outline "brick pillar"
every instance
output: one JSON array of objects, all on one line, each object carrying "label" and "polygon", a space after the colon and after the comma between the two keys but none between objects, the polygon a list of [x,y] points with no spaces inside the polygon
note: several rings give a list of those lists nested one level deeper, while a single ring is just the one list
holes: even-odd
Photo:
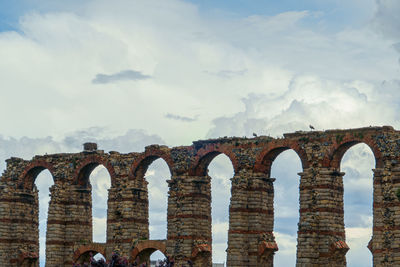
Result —
[{"label": "brick pillar", "polygon": [[6,201],[10,206],[8,210],[8,214],[2,218],[4,221],[7,234],[1,235],[0,240],[7,248],[5,249],[10,254],[4,255],[5,261],[1,262],[7,266],[23,267],[28,266],[38,266],[39,262],[38,258],[39,254],[39,242],[38,219],[38,193],[35,186],[33,191],[17,190],[13,192],[12,196],[7,194],[5,199],[2,199],[3,205]]},{"label": "brick pillar", "polygon": [[46,243],[46,267],[57,266],[63,266],[65,259],[65,231],[66,227],[65,222],[66,218],[65,211],[65,190],[56,184],[50,187],[50,193],[51,196],[49,204],[47,222]]},{"label": "brick pillar", "polygon": [[65,193],[64,197],[61,201],[65,208],[65,214],[62,220],[64,221],[65,227],[64,252],[64,267],[71,266],[71,264],[73,259],[74,251],[80,247],[80,246],[92,243],[92,205],[91,190],[90,185],[83,188],[81,186],[71,185]]},{"label": "brick pillar", "polygon": [[249,257],[248,253],[249,249],[248,236],[248,214],[247,209],[249,192],[247,191],[248,185],[248,173],[242,170],[241,174],[237,174],[230,180],[232,181],[229,219],[228,245],[227,254],[227,266],[232,267],[239,267],[248,266],[249,262]]},{"label": "brick pillar", "polygon": [[311,167],[298,174],[301,176],[300,185],[300,218],[298,234],[297,257],[297,266],[346,266],[345,254],[348,250],[345,240],[343,206],[343,182],[342,178],[344,174],[328,168],[313,168]]},{"label": "brick pillar", "polygon": [[141,181],[130,181],[129,185],[123,186],[113,187],[109,189],[108,200],[107,225],[107,256],[111,255],[112,251],[117,250],[119,251],[121,255],[129,257],[132,249],[136,245],[139,240],[144,240],[149,238],[148,201],[147,182],[143,180]]},{"label": "brick pillar", "polygon": [[169,185],[168,210],[168,231],[166,251],[167,255],[174,256],[176,266],[187,265],[187,260],[191,259],[196,267],[211,266],[211,247],[212,243],[211,228],[211,185],[209,176],[183,176],[174,176],[168,181]]},{"label": "brick pillar", "polygon": [[[12,201],[13,198],[11,193],[8,188],[7,184],[0,180],[0,262],[9,264],[10,256],[14,254],[10,250],[10,244],[12,240],[12,233],[10,232],[10,228],[12,224],[12,221],[10,217]],[[4,180],[3,176],[0,178]]]},{"label": "brick pillar", "polygon": [[391,166],[391,163],[387,163],[384,168],[376,168],[374,171],[374,187],[373,220],[373,236],[368,246],[373,254],[373,260],[374,266],[400,266],[400,203],[398,195],[400,188],[400,167],[395,166]]},{"label": "brick pillar", "polygon": [[[274,254],[278,249],[273,233],[274,223],[274,190],[273,183],[276,178],[269,178],[260,173],[261,174],[253,174],[249,180],[249,184],[247,190],[248,194],[247,205],[248,209],[243,211],[247,212],[248,226],[248,242],[249,246],[248,251],[248,266],[251,267],[266,266],[273,266],[273,260]],[[235,211],[234,209],[230,211]]]}]

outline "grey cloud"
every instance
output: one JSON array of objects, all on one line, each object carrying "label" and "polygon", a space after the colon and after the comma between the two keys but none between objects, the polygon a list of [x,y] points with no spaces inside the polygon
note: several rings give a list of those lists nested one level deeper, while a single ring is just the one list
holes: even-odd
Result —
[{"label": "grey cloud", "polygon": [[104,84],[111,83],[119,81],[138,80],[143,80],[151,78],[151,76],[145,75],[140,72],[141,71],[129,70],[125,70],[112,74],[100,74],[102,73],[97,74],[95,78],[92,81],[93,84]]},{"label": "grey cloud", "polygon": [[[396,0],[376,0],[377,9],[373,20],[372,24],[376,31],[384,36],[384,37],[394,41],[393,47],[399,54],[400,52],[400,16],[398,15],[400,12],[400,1]],[[398,60],[400,65],[400,57]]]},{"label": "grey cloud", "polygon": [[197,116],[193,118],[184,116],[182,116],[174,114],[169,113],[165,115],[165,118],[172,119],[172,120],[176,120],[184,122],[192,122],[197,120]]},{"label": "grey cloud", "polygon": [[400,16],[398,15],[400,12],[400,1],[396,0],[376,0],[377,9],[376,10],[375,16],[373,20],[373,24],[376,30],[388,38],[398,40],[400,39]]}]

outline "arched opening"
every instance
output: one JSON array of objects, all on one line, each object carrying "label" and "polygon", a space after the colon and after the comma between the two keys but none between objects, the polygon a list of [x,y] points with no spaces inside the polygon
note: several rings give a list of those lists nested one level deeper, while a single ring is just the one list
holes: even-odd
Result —
[{"label": "arched opening", "polygon": [[229,222],[229,208],[231,192],[231,179],[235,173],[230,158],[224,154],[220,154],[213,159],[208,166],[208,174],[211,178],[211,199],[212,235],[212,263],[226,264],[227,255],[226,250],[227,250]]},{"label": "arched opening", "polygon": [[88,250],[83,253],[76,259],[74,263],[77,264],[87,264],[87,267],[90,263],[92,257],[95,261],[100,262],[106,262],[106,260],[105,256],[101,253],[97,251],[93,250]]},{"label": "arched opening", "polygon": [[[168,185],[167,180],[171,179],[171,172],[166,162],[162,158],[154,159],[153,160],[148,167],[145,173],[144,177],[148,184],[149,216],[149,240],[165,240],[167,236],[167,216],[168,194]],[[149,256],[151,261],[165,260],[165,255],[157,250],[149,251],[146,255]]]},{"label": "arched opening", "polygon": [[106,243],[107,219],[107,211],[108,207],[107,203],[108,199],[108,191],[111,186],[111,178],[109,173],[107,169],[102,165],[97,164],[90,167],[95,169],[89,171],[89,181],[91,186],[92,194],[92,228],[93,242]]},{"label": "arched opening", "polygon": [[82,264],[84,263],[89,264],[92,257],[95,261],[99,262],[102,261],[106,262],[105,251],[105,245],[103,244],[93,244],[83,245],[75,250],[73,257],[73,262],[76,264]]},{"label": "arched opening", "polygon": [[53,177],[50,172],[46,168],[37,175],[34,183],[38,192],[38,200],[39,208],[38,206],[39,214],[39,261],[40,267],[45,267],[46,251],[46,239],[47,225],[48,211],[50,199],[50,188],[54,183]]},{"label": "arched opening", "polygon": [[[135,247],[132,251],[130,257],[132,262],[137,264],[138,267],[140,264],[145,263],[149,266],[156,266],[156,263],[163,262],[166,260],[165,252],[166,250],[166,242],[163,240],[142,240],[137,243]],[[154,258],[153,254],[157,254],[158,256]]]},{"label": "arched opening", "polygon": [[345,153],[340,162],[340,170],[345,173],[343,178],[344,192],[344,220],[345,226],[346,242],[350,249],[346,255],[347,266],[352,267],[359,267],[372,266],[372,255],[367,247],[372,235],[372,228],[373,218],[372,214],[373,192],[373,175],[372,170],[375,166],[375,158],[373,153],[369,146],[363,143],[351,146]]},{"label": "arched opening", "polygon": [[98,262],[102,261],[105,262],[106,262],[106,259],[104,255],[100,253],[93,253],[93,259],[97,261]]},{"label": "arched opening", "polygon": [[279,250],[274,257],[274,265],[279,266],[296,266],[296,254],[298,222],[299,222],[299,178],[298,173],[302,171],[302,163],[297,153],[291,149],[276,149],[276,152],[272,151],[271,158],[272,162],[270,178],[276,178],[274,185],[274,232],[276,243],[278,244]]},{"label": "arched opening", "polygon": [[171,175],[167,163],[162,159],[157,159],[150,164],[145,174],[145,179],[148,183],[149,212],[149,239],[153,240],[162,239],[166,239],[167,231],[167,205],[168,185],[167,180],[171,179]]},{"label": "arched opening", "polygon": [[160,266],[161,263],[166,264],[167,259],[163,252],[155,248],[149,248],[140,252],[133,261],[139,266],[144,263],[145,263],[150,267]]}]

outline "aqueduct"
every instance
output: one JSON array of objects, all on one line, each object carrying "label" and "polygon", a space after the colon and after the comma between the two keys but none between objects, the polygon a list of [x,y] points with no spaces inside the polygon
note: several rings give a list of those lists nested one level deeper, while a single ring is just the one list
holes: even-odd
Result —
[{"label": "aqueduct", "polygon": [[[283,150],[292,149],[300,156],[303,170],[300,174],[300,212],[297,241],[297,266],[346,266],[345,254],[348,250],[345,237],[343,203],[343,173],[339,168],[341,158],[347,149],[358,143],[364,143],[370,147],[376,160],[373,182],[373,234],[368,246],[373,256],[373,266],[400,266],[400,133],[389,126],[341,130],[334,130],[290,133],[281,138],[263,136],[252,138],[223,138],[193,142],[192,146],[170,147],[155,145],[147,146],[144,152],[123,154],[116,152],[105,153],[92,143],[86,143],[83,152],[36,156],[30,161],[12,157],[7,160],[7,167],[0,179],[0,264],[10,266],[37,266],[39,245],[38,234],[38,192],[34,184],[37,175],[44,169],[49,170],[54,179],[48,213],[46,247],[46,266],[69,266],[90,251],[103,252],[107,258],[114,249],[132,258],[158,249],[175,258],[177,267],[191,259],[196,267],[211,266],[211,188],[207,168],[213,158],[222,153],[230,157],[234,170],[231,191],[227,257],[227,265],[232,267],[257,266],[272,266],[274,254],[278,248],[273,234],[274,226],[274,178],[270,177],[271,163]],[[170,170],[167,219],[167,239],[162,241],[149,240],[147,183],[144,178],[148,166],[158,158],[164,159]],[[103,243],[92,243],[92,217],[91,188],[88,178],[92,170],[100,164],[106,167],[111,177],[111,186],[108,197],[107,226],[107,241]]]}]

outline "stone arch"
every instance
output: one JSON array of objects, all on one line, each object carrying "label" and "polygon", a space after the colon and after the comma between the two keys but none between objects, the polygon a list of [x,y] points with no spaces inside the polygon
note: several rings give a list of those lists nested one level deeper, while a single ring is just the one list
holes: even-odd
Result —
[{"label": "stone arch", "polygon": [[[368,257],[373,257],[373,253],[368,252],[367,247],[368,241],[364,242],[365,247],[364,251],[358,250],[353,251],[351,241],[349,240],[350,234],[349,230],[353,227],[359,227],[359,225],[356,226],[352,225],[350,217],[359,216],[360,212],[363,208],[359,206],[356,212],[351,211],[348,203],[349,199],[349,195],[355,196],[349,192],[346,183],[349,177],[344,174],[342,167],[343,167],[342,162],[345,154],[355,146],[361,144],[368,147],[374,158],[374,164],[376,165],[371,168],[383,168],[383,156],[377,144],[370,136],[371,135],[362,136],[362,134],[346,133],[344,136],[336,135],[336,142],[332,146],[327,156],[324,160],[324,166],[333,168],[336,175],[340,182],[340,197],[336,207],[342,210],[341,218],[343,226],[343,238],[344,248],[340,249],[332,250],[332,258],[338,258],[339,252],[341,257],[346,258],[347,264],[354,264],[354,262],[360,262],[359,259],[354,260],[354,253],[352,256],[351,253],[356,251],[357,258],[360,256],[367,261]],[[373,183],[372,173],[369,174],[371,178],[369,187],[370,193],[370,199],[364,197],[361,202],[358,198],[357,203],[360,205],[364,200],[365,206],[363,207],[369,206],[369,214],[364,213],[363,215],[374,216],[375,210],[374,196],[375,186]],[[370,234],[364,234],[358,236],[370,239],[369,238]],[[374,223],[367,227],[373,231],[374,231]],[[352,166],[358,171],[360,168]],[[366,199],[369,200],[367,205]],[[365,175],[364,171],[361,175]]]},{"label": "stone arch", "polygon": [[145,240],[143,241],[139,241],[132,251],[131,252],[131,262],[134,262],[137,257],[142,261],[142,259],[141,255],[143,255],[143,258],[148,257],[154,252],[158,250],[158,251],[162,252],[166,257],[166,245],[165,241],[161,240]]},{"label": "stone arch", "polygon": [[292,141],[284,140],[283,142],[275,143],[271,143],[267,145],[257,157],[254,167],[254,172],[258,172],[267,174],[270,178],[271,167],[273,162],[282,152],[291,149],[295,151],[298,156],[301,162],[303,170],[309,167],[309,164],[307,158],[306,152],[300,147],[298,143]]},{"label": "stone arch", "polygon": [[33,188],[34,183],[37,177],[42,171],[46,169],[50,172],[53,179],[54,184],[55,182],[54,174],[55,172],[54,166],[50,163],[44,160],[35,160],[28,164],[24,169],[21,175],[22,179],[22,181],[20,187],[26,189],[32,190]]},{"label": "stone arch", "polygon": [[207,170],[209,165],[216,156],[223,154],[227,156],[230,160],[233,166],[234,174],[238,173],[239,166],[238,161],[234,153],[230,149],[222,147],[217,147],[213,145],[198,150],[196,157],[193,164],[189,171],[189,175],[196,176],[207,176]]},{"label": "stone arch", "polygon": [[149,166],[156,160],[161,158],[162,159],[166,162],[170,171],[172,178],[173,168],[174,166],[172,158],[169,152],[166,151],[158,147],[154,149],[153,148],[149,149],[148,149],[143,153],[136,159],[134,161],[131,166],[130,175],[130,179],[143,179]]},{"label": "stone arch", "polygon": [[117,176],[114,168],[108,159],[104,157],[102,157],[98,155],[91,155],[84,158],[75,169],[74,176],[74,184],[77,184],[83,186],[87,186],[89,183],[89,178],[91,173],[97,166],[102,165],[107,169],[109,174],[111,178],[111,187],[115,184]]},{"label": "stone arch", "polygon": [[92,252],[94,256],[95,254],[99,253],[106,257],[106,252],[105,245],[101,244],[93,243],[91,244],[83,245],[76,249],[73,255],[73,262],[76,263],[83,255],[88,254],[91,252]]},{"label": "stone arch", "polygon": [[362,143],[366,144],[371,150],[374,156],[375,160],[375,168],[383,168],[383,159],[382,154],[378,146],[375,141],[374,141],[368,136],[364,138],[357,138],[350,134],[346,134],[340,142],[334,144],[326,157],[323,162],[325,167],[332,167],[339,170],[342,158],[348,149],[357,144]]}]

